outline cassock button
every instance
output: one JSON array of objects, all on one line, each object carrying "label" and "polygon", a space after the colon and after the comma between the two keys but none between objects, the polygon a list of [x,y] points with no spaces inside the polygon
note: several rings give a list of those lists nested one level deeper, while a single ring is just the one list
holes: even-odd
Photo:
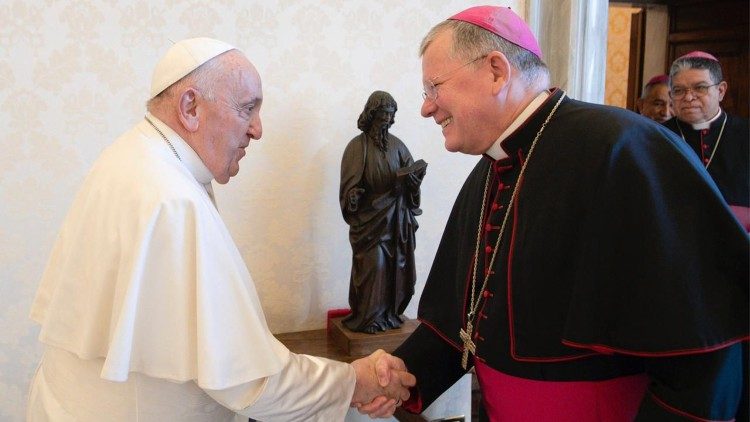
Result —
[{"label": "cassock button", "polygon": [[500,182],[498,188],[498,190],[500,190],[504,189],[505,186],[503,182]]},{"label": "cassock button", "polygon": [[485,226],[485,231],[490,232],[488,231],[492,231],[493,226],[491,224],[487,223]]},{"label": "cassock button", "polygon": [[702,135],[704,135],[708,134],[708,129],[702,129],[701,132]]},{"label": "cassock button", "polygon": [[709,162],[709,158],[705,158],[704,157],[703,162],[707,164]]},{"label": "cassock button", "polygon": [[493,295],[490,292],[485,290],[483,293],[483,297],[485,298],[490,297]]},{"label": "cassock button", "polygon": [[491,209],[493,211],[495,211],[500,208],[500,205],[497,203],[493,203]]},{"label": "cassock button", "polygon": [[706,143],[702,144],[702,148],[704,149],[708,149],[708,144],[704,144]]},{"label": "cassock button", "polygon": [[492,253],[493,249],[491,246],[486,246],[485,251],[485,252],[489,254],[490,253]]}]

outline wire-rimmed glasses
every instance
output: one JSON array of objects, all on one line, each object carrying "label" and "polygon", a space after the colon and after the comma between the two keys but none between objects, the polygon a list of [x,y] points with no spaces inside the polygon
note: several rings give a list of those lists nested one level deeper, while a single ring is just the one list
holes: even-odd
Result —
[{"label": "wire-rimmed glasses", "polygon": [[708,94],[710,87],[716,86],[720,84],[720,83],[710,85],[700,84],[695,86],[689,87],[672,87],[670,91],[670,96],[674,99],[681,99],[685,97],[688,92],[692,92],[696,97],[702,97]]},{"label": "wire-rimmed glasses", "polygon": [[456,68],[432,78],[431,78],[423,88],[422,96],[423,100],[429,100],[433,102],[438,98],[438,87],[447,81],[450,77],[446,78],[440,82],[434,82],[448,75],[454,74],[460,70],[473,63],[488,56],[486,54],[475,58],[467,62]]}]

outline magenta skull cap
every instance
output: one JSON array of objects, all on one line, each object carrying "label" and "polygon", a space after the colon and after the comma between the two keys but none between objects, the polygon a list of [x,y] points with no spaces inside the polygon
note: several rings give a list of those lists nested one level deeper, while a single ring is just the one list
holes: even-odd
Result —
[{"label": "magenta skull cap", "polygon": [[714,56],[706,52],[696,50],[679,57],[677,60],[689,58],[701,58],[710,60],[718,62],[719,60]]},{"label": "magenta skull cap", "polygon": [[543,55],[535,37],[526,23],[508,7],[490,6],[476,6],[467,9],[452,16],[447,19],[462,21],[478,26],[491,32],[514,44],[531,52],[541,59]]}]

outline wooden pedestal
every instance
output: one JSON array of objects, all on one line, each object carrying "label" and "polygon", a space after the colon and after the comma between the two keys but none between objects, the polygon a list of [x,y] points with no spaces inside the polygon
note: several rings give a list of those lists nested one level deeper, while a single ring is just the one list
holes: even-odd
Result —
[{"label": "wooden pedestal", "polygon": [[418,320],[408,319],[402,316],[404,322],[401,327],[372,334],[351,331],[342,324],[343,317],[331,319],[328,335],[330,339],[344,354],[354,356],[364,356],[370,354],[378,349],[382,349],[389,353],[393,352],[416,328],[419,324]]}]

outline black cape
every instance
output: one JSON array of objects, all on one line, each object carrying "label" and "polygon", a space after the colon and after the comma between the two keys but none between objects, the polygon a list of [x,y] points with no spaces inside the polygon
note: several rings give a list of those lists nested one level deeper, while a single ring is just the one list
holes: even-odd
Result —
[{"label": "black cape", "polygon": [[690,355],[721,349],[748,338],[748,238],[720,196],[718,189],[689,148],[668,129],[626,110],[564,99],[538,141],[522,181],[517,181],[521,165],[537,132],[563,93],[557,89],[528,120],[501,144],[510,157],[497,162],[483,156],[467,179],[456,200],[421,297],[418,316],[423,324],[396,352],[417,375],[420,398],[425,406],[441,393],[442,384],[463,374],[458,363],[463,346],[458,333],[465,323],[483,192],[488,171],[492,180],[487,208],[490,219],[483,222],[478,275],[480,284],[515,183],[521,183],[475,323],[476,358],[506,374],[540,380],[598,380],[644,371],[643,357]]}]

